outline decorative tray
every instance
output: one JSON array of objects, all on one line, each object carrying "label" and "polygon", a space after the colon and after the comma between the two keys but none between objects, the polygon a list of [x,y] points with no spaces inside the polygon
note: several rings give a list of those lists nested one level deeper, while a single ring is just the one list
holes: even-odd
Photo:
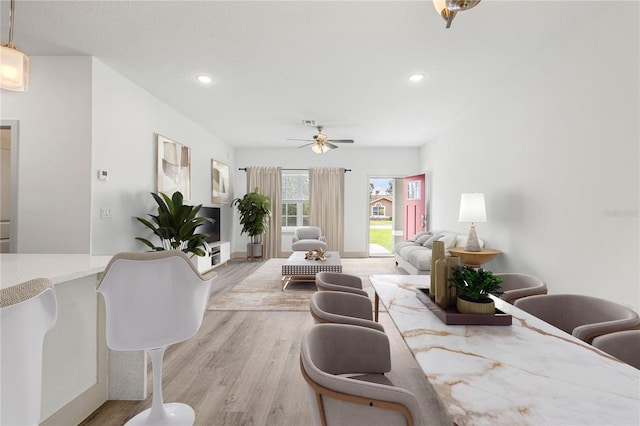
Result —
[{"label": "decorative tray", "polygon": [[416,288],[416,294],[419,300],[426,305],[429,310],[433,313],[444,323],[448,325],[494,325],[507,326],[512,324],[512,316],[503,312],[496,308],[496,312],[494,315],[484,314],[465,314],[459,313],[455,307],[450,307],[445,310],[435,303],[429,296],[429,289],[425,288]]}]

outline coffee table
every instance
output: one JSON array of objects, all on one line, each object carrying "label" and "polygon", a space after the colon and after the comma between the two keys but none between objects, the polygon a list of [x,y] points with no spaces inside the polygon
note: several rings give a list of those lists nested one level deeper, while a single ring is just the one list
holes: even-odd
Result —
[{"label": "coffee table", "polygon": [[305,252],[301,251],[299,252],[294,252],[285,262],[282,266],[282,289],[283,291],[290,282],[315,282],[315,275],[319,272],[327,271],[328,272],[335,272],[342,273],[342,268],[341,261],[339,252],[332,251],[325,253],[326,260],[322,261],[305,259]]}]

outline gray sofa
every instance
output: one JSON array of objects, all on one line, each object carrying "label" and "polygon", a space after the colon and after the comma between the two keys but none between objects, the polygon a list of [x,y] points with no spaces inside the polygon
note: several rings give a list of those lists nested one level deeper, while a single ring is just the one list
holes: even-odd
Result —
[{"label": "gray sofa", "polygon": [[[394,257],[397,265],[413,275],[430,274],[432,245],[433,241],[443,241],[445,246],[445,256],[448,256],[447,248],[456,247],[465,247],[468,235],[461,235],[452,231],[441,231],[435,230],[429,231],[419,232],[410,239],[397,243],[394,248]],[[483,241],[479,240],[481,248],[483,246]]]}]

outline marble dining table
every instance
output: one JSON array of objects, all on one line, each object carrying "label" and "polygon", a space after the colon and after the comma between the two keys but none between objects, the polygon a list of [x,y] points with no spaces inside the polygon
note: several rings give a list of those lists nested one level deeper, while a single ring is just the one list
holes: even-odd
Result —
[{"label": "marble dining table", "polygon": [[417,298],[415,288],[429,288],[429,275],[373,275],[368,278],[375,291],[435,392],[440,403],[452,422],[459,425],[640,425],[640,371],[523,311],[495,297],[496,307],[512,316],[512,324],[507,326],[479,325],[446,325]]}]

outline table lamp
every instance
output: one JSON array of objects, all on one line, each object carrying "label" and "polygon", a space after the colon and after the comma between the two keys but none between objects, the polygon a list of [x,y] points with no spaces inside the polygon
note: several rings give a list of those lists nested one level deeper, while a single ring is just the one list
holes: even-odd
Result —
[{"label": "table lamp", "polygon": [[484,193],[462,193],[461,195],[459,219],[460,222],[471,222],[471,224],[466,245],[464,248],[467,251],[476,252],[480,252],[481,250],[475,228],[474,222],[486,222],[486,214],[484,197]]}]

